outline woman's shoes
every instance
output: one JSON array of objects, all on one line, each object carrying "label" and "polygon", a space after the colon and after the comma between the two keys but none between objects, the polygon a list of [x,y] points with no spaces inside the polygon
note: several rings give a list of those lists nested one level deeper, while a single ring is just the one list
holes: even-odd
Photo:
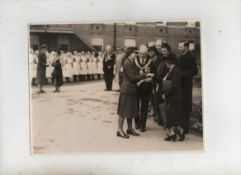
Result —
[{"label": "woman's shoes", "polygon": [[184,141],[185,139],[185,133],[183,129],[182,132],[179,130],[177,130],[177,134],[179,137],[179,141]]},{"label": "woman's shoes", "polygon": [[145,128],[141,127],[140,130],[140,132],[145,132],[147,130]]},{"label": "woman's shoes", "polygon": [[140,136],[140,134],[136,132],[132,129],[127,129],[127,134],[130,135],[136,136]]},{"label": "woman's shoes", "polygon": [[125,138],[129,138],[129,136],[125,133],[122,131],[117,131],[116,135],[119,137]]},{"label": "woman's shoes", "polygon": [[174,134],[175,135],[171,135],[165,138],[164,140],[167,141],[174,141],[172,142],[176,141],[176,135]]}]

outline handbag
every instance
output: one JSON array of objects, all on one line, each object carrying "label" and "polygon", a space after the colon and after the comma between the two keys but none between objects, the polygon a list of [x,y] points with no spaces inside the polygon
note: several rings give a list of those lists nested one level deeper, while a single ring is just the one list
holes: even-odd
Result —
[{"label": "handbag", "polygon": [[55,70],[51,73],[52,77],[54,77],[56,76],[56,71]]}]

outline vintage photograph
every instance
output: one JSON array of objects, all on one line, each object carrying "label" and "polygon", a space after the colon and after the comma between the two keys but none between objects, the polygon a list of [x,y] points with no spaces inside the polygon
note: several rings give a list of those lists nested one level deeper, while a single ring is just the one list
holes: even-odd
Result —
[{"label": "vintage photograph", "polygon": [[203,131],[204,131],[202,102],[202,79],[201,22],[197,20],[184,20],[182,21],[143,21],[122,21],[70,24],[29,24],[29,51],[29,75],[31,146],[31,154],[71,154],[94,153],[119,153],[197,151],[204,151],[204,145]]}]

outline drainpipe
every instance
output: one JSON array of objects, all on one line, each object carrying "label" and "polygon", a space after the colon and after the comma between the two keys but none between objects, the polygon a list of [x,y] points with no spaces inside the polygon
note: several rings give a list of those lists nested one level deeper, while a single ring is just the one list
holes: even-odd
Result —
[{"label": "drainpipe", "polygon": [[117,28],[116,23],[114,23],[114,32],[113,45],[113,50],[116,51],[116,26]]}]

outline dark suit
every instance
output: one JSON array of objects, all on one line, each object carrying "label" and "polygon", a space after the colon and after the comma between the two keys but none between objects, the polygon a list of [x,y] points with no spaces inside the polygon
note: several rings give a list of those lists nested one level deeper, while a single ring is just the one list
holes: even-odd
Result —
[{"label": "dark suit", "polygon": [[178,126],[182,126],[183,121],[183,117],[181,109],[182,102],[181,85],[181,74],[179,70],[175,65],[168,74],[166,79],[167,81],[171,81],[170,86],[168,89],[163,89],[162,92],[165,96],[167,105],[167,126],[165,127],[169,128]]},{"label": "dark suit", "polygon": [[181,84],[182,100],[183,112],[185,119],[183,126],[184,124],[184,129],[187,134],[189,131],[189,123],[190,113],[192,110],[192,86],[193,76],[197,74],[197,69],[196,60],[188,50],[188,52],[181,54],[181,55],[178,61],[178,67],[181,72]]},{"label": "dark suit", "polygon": [[[145,129],[146,127],[147,116],[148,110],[148,106],[150,98],[151,93],[152,95],[153,86],[153,82],[143,82],[137,89],[137,100],[138,112],[137,116],[135,120],[136,125],[140,127],[140,129]],[[149,69],[150,71],[150,73],[155,73],[155,66],[151,59],[152,58],[146,57],[147,58],[143,61],[142,62],[141,58],[138,58],[135,63],[138,69],[138,71],[143,71],[143,73],[146,73],[145,69]],[[153,79],[155,80],[155,76]]]},{"label": "dark suit", "polygon": [[116,56],[114,52],[113,52],[109,55],[105,54],[103,61],[103,69],[105,82],[106,86],[106,90],[112,90],[112,84],[114,76],[113,71],[114,73],[114,68]]},{"label": "dark suit", "polygon": [[54,80],[54,84],[55,86],[59,86],[63,85],[63,77],[62,68],[61,64],[59,60],[57,60],[53,63],[52,64],[53,68],[54,67],[53,73],[52,71],[52,76]]}]

